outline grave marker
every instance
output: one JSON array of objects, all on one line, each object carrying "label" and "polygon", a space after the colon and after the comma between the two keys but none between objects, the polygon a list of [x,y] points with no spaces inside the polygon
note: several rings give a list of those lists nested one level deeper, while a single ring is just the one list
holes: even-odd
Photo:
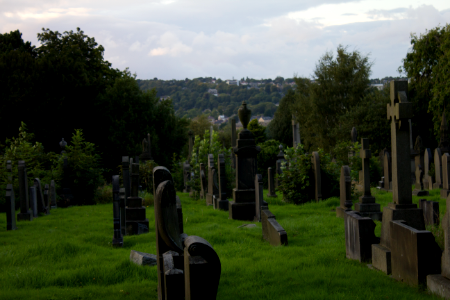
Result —
[{"label": "grave marker", "polygon": [[429,190],[433,189],[433,180],[432,176],[429,175],[430,167],[433,161],[431,150],[430,148],[426,148],[424,154],[424,183],[425,189],[429,189]]},{"label": "grave marker", "polygon": [[125,236],[126,234],[126,210],[125,199],[126,195],[125,188],[120,188],[119,191],[119,198],[120,216],[121,232],[122,236]]},{"label": "grave marker", "polygon": [[150,133],[148,133],[146,138],[143,139],[142,144],[142,154],[140,155],[140,159],[144,164],[146,161],[153,160],[151,153],[151,142]]},{"label": "grave marker", "polygon": [[36,186],[32,186],[30,187],[29,188],[29,194],[30,208],[34,218],[37,218],[39,215],[39,213],[37,201],[37,191]]},{"label": "grave marker", "polygon": [[448,153],[444,153],[442,157],[442,184],[443,186],[441,190],[440,189],[440,194],[441,198],[447,198],[450,193],[449,184],[450,176],[449,171],[450,173],[450,156]]},{"label": "grave marker", "polygon": [[375,225],[374,221],[370,218],[361,216],[359,212],[355,211],[348,211],[344,213],[345,225],[346,258],[358,260],[359,262],[372,261],[372,244],[379,244],[379,239],[374,235]]},{"label": "grave marker", "polygon": [[219,193],[216,172],[214,164],[214,155],[212,154],[208,154],[208,191],[206,195],[206,205],[211,206],[209,205],[213,205],[213,196],[219,197]]},{"label": "grave marker", "polygon": [[20,198],[21,210],[19,214],[17,214],[17,221],[20,221],[25,220],[30,221],[33,219],[33,215],[32,211],[29,210],[30,204],[29,206],[28,184],[27,174],[25,161],[19,161],[18,164],[18,168],[19,190],[19,196]]},{"label": "grave marker", "polygon": [[227,184],[226,180],[225,165],[225,158],[223,154],[219,154],[218,157],[218,165],[219,171],[218,169],[219,185],[219,194],[218,192],[219,197],[215,197],[214,208],[214,209],[218,209],[227,211],[228,210],[229,202],[227,199],[226,188]]},{"label": "grave marker", "polygon": [[46,206],[47,211],[50,212],[51,206],[50,207],[49,190],[49,185],[47,184],[45,184],[44,189],[44,194],[43,192],[45,206]]},{"label": "grave marker", "polygon": [[49,211],[48,211],[44,200],[42,186],[39,178],[35,178],[34,181],[34,186],[36,187],[37,201],[37,205],[38,213],[49,214]]},{"label": "grave marker", "polygon": [[201,199],[206,199],[207,189],[207,184],[205,172],[205,168],[204,163],[200,163],[200,183],[201,187],[200,196]]},{"label": "grave marker", "polygon": [[420,199],[419,202],[419,206],[423,211],[423,213],[425,225],[438,225],[440,220],[439,221],[440,216],[439,211],[439,202],[432,201],[428,201],[425,199]]},{"label": "grave marker", "polygon": [[351,211],[351,208],[353,204],[351,198],[351,183],[350,168],[347,166],[343,166],[341,167],[340,178],[340,206],[336,208],[336,216],[342,218],[344,218],[346,212]]},{"label": "grave marker", "polygon": [[131,196],[127,200],[127,205],[125,214],[126,222],[126,231],[127,235],[132,235],[146,233],[149,231],[149,222],[146,216],[146,209],[143,205],[143,199],[138,196],[139,188],[139,164],[133,163],[131,166]]},{"label": "grave marker", "polygon": [[424,176],[425,178],[424,163],[425,149],[423,146],[422,140],[420,136],[417,136],[414,148],[415,156],[415,169],[416,167],[415,175],[416,179],[415,188],[413,192],[413,195],[418,196],[425,196],[429,195],[429,192],[424,190]]},{"label": "grave marker", "polygon": [[261,215],[262,207],[266,207],[268,210],[268,203],[263,200],[263,179],[261,174],[256,174],[255,177],[255,221],[261,222]]},{"label": "grave marker", "polygon": [[442,188],[442,154],[440,148],[436,148],[434,154],[435,174],[435,181],[436,181],[433,185],[433,189]]},{"label": "grave marker", "polygon": [[275,191],[274,173],[271,167],[270,166],[268,169],[268,192],[267,196],[270,197],[277,197],[277,195]]},{"label": "grave marker", "polygon": [[[280,176],[282,173],[282,163],[285,161],[283,147],[280,143],[279,147],[280,151],[277,156],[276,167],[276,174],[278,174]],[[278,175],[275,180],[275,187],[276,189],[279,185],[279,182]]]},{"label": "grave marker", "polygon": [[17,229],[16,225],[15,204],[15,197],[12,183],[8,183],[6,189],[6,204],[6,210],[7,226],[7,230],[15,230]]},{"label": "grave marker", "polygon": [[[234,117],[231,120],[231,147],[234,148],[236,147],[236,121]],[[232,167],[235,168],[236,168],[236,158],[234,154],[235,153],[231,153],[232,161]]]},{"label": "grave marker", "polygon": [[120,216],[120,198],[119,194],[120,188],[119,179],[119,175],[113,175],[112,177],[113,199],[113,215],[114,233],[112,243],[113,247],[122,247],[123,245],[123,240],[121,227]]},{"label": "grave marker", "polygon": [[56,190],[55,181],[53,180],[51,180],[50,185],[49,194],[49,198],[51,202],[51,207],[52,209],[56,209],[57,207],[56,194]]},{"label": "grave marker", "polygon": [[283,227],[277,222],[275,217],[266,207],[262,207],[261,214],[261,218],[263,237],[266,240],[273,246],[288,245],[288,239],[287,234]]}]

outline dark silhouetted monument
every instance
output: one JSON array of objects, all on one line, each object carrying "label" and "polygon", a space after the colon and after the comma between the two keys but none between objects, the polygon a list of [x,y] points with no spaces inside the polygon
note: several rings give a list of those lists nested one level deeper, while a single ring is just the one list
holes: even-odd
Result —
[{"label": "dark silhouetted monument", "polygon": [[131,166],[131,196],[127,199],[126,204],[126,231],[127,235],[132,235],[146,233],[149,231],[149,222],[146,216],[146,209],[143,205],[143,199],[138,196],[139,186],[139,164],[133,163]]}]

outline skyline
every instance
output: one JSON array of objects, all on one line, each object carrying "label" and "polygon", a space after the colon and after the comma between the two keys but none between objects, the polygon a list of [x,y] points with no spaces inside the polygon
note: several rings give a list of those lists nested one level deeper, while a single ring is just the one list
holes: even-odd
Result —
[{"label": "skyline", "polygon": [[96,1],[92,3],[85,0],[69,2],[61,0],[49,0],[37,3],[29,0],[11,1],[0,0],[2,11],[0,19],[1,32],[6,33],[18,29],[23,33],[23,39],[38,47],[37,34],[44,28],[61,32],[74,30],[78,27],[105,47],[104,59],[112,63],[113,67],[124,71],[126,67],[140,79],[156,78],[165,80],[204,77],[214,77],[224,79],[248,77],[256,79],[282,77],[291,78],[295,75],[311,78],[317,61],[328,51],[335,52],[338,45],[348,46],[348,51],[358,50],[362,55],[368,55],[373,64],[371,78],[381,78],[387,76],[399,76],[397,70],[410,47],[410,33],[423,34],[430,29],[450,23],[450,3],[446,1],[367,1],[323,0],[314,2],[286,0],[275,4],[268,1],[223,1],[215,2],[200,0],[181,1],[171,0],[157,0],[151,1],[131,0],[126,3],[119,1]]}]

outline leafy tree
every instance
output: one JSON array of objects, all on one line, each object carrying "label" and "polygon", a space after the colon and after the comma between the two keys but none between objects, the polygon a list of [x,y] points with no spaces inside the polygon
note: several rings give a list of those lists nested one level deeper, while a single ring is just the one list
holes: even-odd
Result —
[{"label": "leafy tree", "polygon": [[254,119],[250,121],[247,128],[252,132],[255,139],[256,144],[263,143],[266,139],[265,131],[266,129],[265,127],[260,125],[257,119]]},{"label": "leafy tree", "polygon": [[[258,174],[263,174],[263,183],[266,188],[268,187],[268,178],[267,176],[268,172],[268,168],[271,167],[274,175],[275,173],[277,156],[280,150],[279,149],[280,142],[275,140],[268,140],[264,142],[257,145],[262,149],[258,154],[257,158],[258,168]],[[282,146],[286,149],[286,144]]]},{"label": "leafy tree", "polygon": [[290,90],[280,101],[279,107],[275,113],[273,120],[270,122],[267,128],[269,138],[277,140],[287,145],[292,145],[292,127],[291,123],[292,115],[292,108],[296,100],[296,96],[294,91]]}]

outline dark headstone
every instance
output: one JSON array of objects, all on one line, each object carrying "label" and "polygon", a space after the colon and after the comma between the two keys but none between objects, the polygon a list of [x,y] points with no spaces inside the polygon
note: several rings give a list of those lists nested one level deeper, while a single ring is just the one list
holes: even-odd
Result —
[{"label": "dark headstone", "polygon": [[12,164],[11,160],[7,160],[6,164],[6,168],[8,176],[8,183],[13,183],[12,176]]},{"label": "dark headstone", "polygon": [[15,230],[17,229],[16,225],[15,204],[15,198],[14,194],[13,185],[11,184],[7,184],[6,191],[5,199],[6,209],[7,229],[8,230]]},{"label": "dark headstone", "polygon": [[38,213],[49,214],[49,212],[45,203],[43,195],[43,191],[41,183],[39,178],[35,178],[34,181],[34,185],[36,188],[37,199],[37,203]]},{"label": "dark headstone", "polygon": [[17,216],[17,221],[27,220],[30,221],[33,219],[33,214],[30,210],[28,190],[28,182],[25,161],[19,161],[18,164],[18,170],[19,188],[20,206],[21,204],[20,212]]},{"label": "dark headstone", "polygon": [[355,203],[355,211],[359,212],[362,217],[369,217],[375,220],[381,221],[382,215],[379,204],[375,203],[375,197],[371,196],[370,183],[370,163],[371,153],[368,139],[362,138],[361,143],[360,157],[362,160],[362,168],[363,168],[361,172],[363,177],[363,195],[359,199],[359,203]]},{"label": "dark headstone", "polygon": [[125,188],[120,188],[119,191],[119,200],[120,214],[120,218],[121,230],[122,236],[125,236],[126,234],[126,210],[125,199],[126,195],[125,192]]},{"label": "dark headstone", "polygon": [[122,173],[123,185],[125,189],[125,207],[126,205],[126,200],[131,196],[131,192],[130,163],[130,158],[127,156],[122,156]]},{"label": "dark headstone", "polygon": [[36,186],[33,186],[29,187],[29,194],[30,208],[33,215],[33,218],[37,218],[39,215],[39,213],[37,201],[37,191]]},{"label": "dark headstone", "polygon": [[140,155],[140,159],[144,164],[146,161],[153,160],[151,153],[151,143],[150,134],[148,133],[146,138],[143,139],[142,144],[142,154]]},{"label": "dark headstone", "polygon": [[359,212],[353,211],[347,211],[345,214],[345,230],[346,252],[346,257],[350,259],[354,259],[360,262],[367,262],[372,260],[372,244],[379,244],[379,239],[374,235],[375,225],[374,221],[370,218],[361,216]]},{"label": "dark headstone", "polygon": [[268,203],[263,200],[263,179],[261,174],[256,174],[255,177],[255,221],[261,222],[261,207],[268,207]]},{"label": "dark headstone", "polygon": [[149,222],[146,216],[146,209],[143,205],[143,199],[138,196],[139,186],[139,164],[135,163],[131,165],[131,196],[127,200],[126,204],[127,206],[125,210],[126,235],[133,235],[145,233],[149,232]]},{"label": "dark headstone", "polygon": [[56,194],[56,190],[55,181],[53,180],[52,179],[50,183],[49,194],[50,204],[52,209],[56,209],[57,207]]},{"label": "dark headstone", "polygon": [[413,195],[418,196],[425,196],[429,195],[429,192],[424,190],[425,189],[424,185],[425,173],[424,163],[425,149],[423,145],[422,140],[420,136],[417,136],[414,148],[415,156],[415,177],[416,179],[415,188],[413,191]]},{"label": "dark headstone", "polygon": [[275,186],[274,173],[271,167],[269,167],[268,170],[268,192],[267,196],[270,197],[277,197],[277,195],[275,191]]},{"label": "dark headstone", "polygon": [[342,218],[344,218],[346,212],[351,211],[351,208],[353,204],[351,198],[351,183],[350,168],[347,166],[342,166],[341,168],[340,179],[340,206],[336,208],[336,216]]},{"label": "dark headstone", "polygon": [[311,160],[312,162],[312,167],[313,175],[312,182],[314,186],[315,196],[315,200],[318,201],[322,200],[321,176],[320,163],[319,152],[312,152]]},{"label": "dark headstone", "polygon": [[433,189],[442,188],[442,154],[440,148],[436,148],[434,154],[435,174],[435,182],[433,185]]},{"label": "dark headstone", "polygon": [[119,175],[113,175],[112,177],[113,199],[113,215],[114,233],[112,243],[113,247],[122,247],[123,245],[123,240],[121,228],[120,217],[120,198],[119,194],[120,188],[119,179]]},{"label": "dark headstone", "polygon": [[48,212],[50,212],[51,206],[50,207],[49,190],[49,185],[47,184],[45,184],[44,189],[43,195],[44,197],[44,202]]},{"label": "dark headstone", "polygon": [[288,245],[288,240],[286,231],[283,228],[276,220],[275,216],[266,208],[268,207],[263,207],[261,213],[261,217],[263,237],[266,240],[273,246]]},{"label": "dark headstone", "polygon": [[225,158],[223,154],[219,154],[218,157],[218,172],[219,194],[218,192],[219,197],[214,197],[215,200],[213,204],[215,209],[225,210],[226,211],[228,210],[229,202],[227,198],[226,189],[227,184],[226,180],[225,163]]},{"label": "dark headstone", "polygon": [[425,225],[438,225],[440,216],[439,213],[439,202],[432,201],[428,201],[425,199],[420,199],[419,202],[419,208],[423,210],[423,213]]},{"label": "dark headstone", "polygon": [[433,158],[432,156],[431,149],[430,148],[426,148],[424,154],[424,180],[423,180],[425,188],[426,189],[430,190],[433,189],[433,177],[429,175],[430,167],[433,162]]},{"label": "dark headstone", "polygon": [[440,191],[440,197],[446,199],[450,193],[450,157],[449,153],[444,153],[442,156],[442,183],[443,187]]},{"label": "dark headstone", "polygon": [[215,178],[216,170],[214,164],[214,155],[212,154],[208,154],[208,191],[206,195],[206,205],[213,205],[213,196],[219,197],[219,196],[218,184],[217,179],[215,183]]},{"label": "dark headstone", "polygon": [[201,187],[200,196],[201,199],[206,199],[207,189],[207,183],[205,171],[205,167],[203,163],[200,163],[200,183]]}]

